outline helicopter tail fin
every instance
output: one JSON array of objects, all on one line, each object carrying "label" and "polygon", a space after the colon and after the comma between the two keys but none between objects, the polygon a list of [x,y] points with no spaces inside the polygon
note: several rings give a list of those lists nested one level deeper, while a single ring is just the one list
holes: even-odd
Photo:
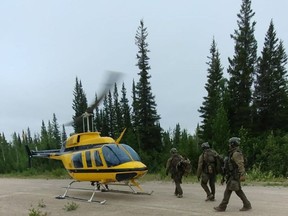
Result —
[{"label": "helicopter tail fin", "polygon": [[124,129],[121,133],[119,137],[117,138],[116,143],[117,144],[119,144],[127,128],[124,128]]}]

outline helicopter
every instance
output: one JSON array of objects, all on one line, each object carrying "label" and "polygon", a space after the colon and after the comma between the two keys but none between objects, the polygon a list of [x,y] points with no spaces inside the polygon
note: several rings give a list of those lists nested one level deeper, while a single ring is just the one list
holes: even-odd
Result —
[{"label": "helicopter", "polygon": [[[106,86],[99,98],[95,100],[95,102],[87,108],[86,112],[65,125],[70,127],[76,121],[82,120],[83,128],[84,132],[73,134],[63,143],[61,149],[47,150],[31,150],[27,144],[26,148],[29,158],[29,163],[31,167],[31,160],[33,157],[38,158],[45,158],[62,161],[64,167],[73,180],[68,185],[63,195],[55,197],[61,199],[65,199],[72,184],[76,182],[90,182],[92,186],[94,186],[93,192],[88,202],[92,202],[96,191],[116,191],[109,188],[108,185],[118,184],[127,186],[132,190],[131,193],[140,194],[152,194],[152,192],[148,193],[144,192],[140,185],[136,180],[144,176],[149,171],[146,165],[142,163],[138,154],[133,148],[126,144],[120,142],[126,130],[125,128],[117,139],[107,136],[101,136],[101,133],[90,128],[93,111],[116,82],[121,75],[117,72],[110,72]],[[107,200],[99,201],[103,205]],[[103,190],[99,190],[101,186]]]}]

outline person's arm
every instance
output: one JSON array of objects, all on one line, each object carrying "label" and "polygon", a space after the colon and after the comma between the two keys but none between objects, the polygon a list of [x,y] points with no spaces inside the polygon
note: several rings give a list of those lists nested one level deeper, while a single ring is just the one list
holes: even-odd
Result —
[{"label": "person's arm", "polygon": [[166,167],[166,174],[167,176],[170,170],[171,164],[171,162],[172,158],[170,158],[167,160]]},{"label": "person's arm", "polygon": [[244,161],[243,154],[240,152],[236,152],[232,155],[232,159],[236,164],[238,168],[238,172],[240,176],[240,181],[245,181],[245,170]]},{"label": "person's arm", "polygon": [[202,153],[199,157],[198,161],[197,176],[198,180],[199,180],[202,173],[203,161],[203,155]]}]

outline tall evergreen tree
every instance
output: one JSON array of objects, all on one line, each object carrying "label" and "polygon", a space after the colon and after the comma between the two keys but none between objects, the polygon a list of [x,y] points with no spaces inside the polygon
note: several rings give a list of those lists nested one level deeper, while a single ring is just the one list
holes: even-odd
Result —
[{"label": "tall evergreen tree", "polygon": [[114,122],[115,134],[115,138],[118,137],[123,129],[122,116],[121,107],[119,101],[119,97],[117,85],[115,82],[113,93],[113,108],[115,117],[114,118]]},{"label": "tall evergreen tree", "polygon": [[76,82],[73,94],[74,96],[72,107],[75,112],[74,116],[73,117],[74,123],[73,125],[75,133],[79,133],[84,132],[83,127],[82,118],[81,121],[76,121],[76,119],[82,115],[86,111],[88,106],[87,104],[87,100],[86,95],[83,89],[81,81],[76,77]]},{"label": "tall evergreen tree", "polygon": [[103,101],[103,109],[100,115],[101,115],[102,122],[101,123],[101,134],[107,136],[111,136],[111,130],[109,122],[110,116],[111,115],[109,107],[108,97],[105,94]]},{"label": "tall evergreen tree", "polygon": [[179,148],[181,140],[181,128],[179,123],[177,124],[176,125],[176,126],[173,132],[173,146],[177,148]]},{"label": "tall evergreen tree", "polygon": [[8,143],[3,133],[1,134],[0,135],[0,173],[5,173],[7,170],[7,166],[6,168],[7,162],[7,155]]},{"label": "tall evergreen tree", "polygon": [[110,136],[115,137],[115,128],[116,124],[115,119],[115,112],[113,104],[113,100],[112,95],[110,89],[107,96],[107,101],[106,106],[107,106],[105,110],[106,110],[106,112],[108,120],[109,133],[107,134]]},{"label": "tall evergreen tree", "polygon": [[44,121],[42,119],[41,131],[40,140],[41,138],[41,143],[40,146],[41,144],[40,148],[43,150],[44,149],[52,149],[52,147],[50,145],[49,139],[49,135]]},{"label": "tall evergreen tree", "polygon": [[129,101],[127,97],[127,94],[126,89],[124,84],[123,82],[121,91],[122,95],[119,104],[120,105],[121,113],[123,116],[123,120],[121,126],[120,124],[121,128],[127,127],[125,128],[130,128],[131,126],[131,109],[129,105]]},{"label": "tall evergreen tree", "polygon": [[228,113],[230,124],[232,134],[238,133],[238,131],[242,126],[246,128],[250,128],[251,124],[251,107],[250,107],[252,98],[251,93],[252,95],[251,89],[253,81],[253,76],[255,72],[255,66],[257,58],[257,44],[256,40],[254,36],[254,31],[256,23],[255,21],[251,21],[255,14],[251,8],[251,0],[242,0],[242,3],[240,11],[237,15],[239,20],[237,22],[238,26],[238,30],[234,30],[234,35],[231,36],[235,43],[234,49],[235,53],[233,58],[228,58],[229,63],[228,72],[230,74],[229,87],[230,100]]},{"label": "tall evergreen tree", "polygon": [[62,147],[61,146],[61,137],[59,129],[59,126],[57,120],[56,115],[57,114],[53,113],[52,126],[52,136],[54,143],[55,141],[55,146],[53,147],[58,148]]},{"label": "tall evergreen tree", "polygon": [[62,125],[61,139],[61,141],[62,145],[63,143],[63,142],[67,140],[67,134],[65,128],[65,127],[66,126]]},{"label": "tall evergreen tree", "polygon": [[222,101],[221,96],[223,95],[221,92],[221,81],[223,78],[223,69],[221,65],[220,58],[220,54],[219,54],[215,40],[214,41],[214,37],[211,45],[210,52],[211,56],[208,57],[209,61],[207,63],[208,67],[207,71],[208,71],[207,79],[208,78],[206,85],[205,83],[205,88],[207,92],[207,96],[205,96],[202,105],[198,111],[202,114],[199,116],[203,118],[202,123],[204,123],[200,126],[201,130],[201,138],[205,141],[212,142],[214,132],[212,126],[213,122],[216,117],[218,109],[222,106]]},{"label": "tall evergreen tree", "polygon": [[161,139],[161,130],[159,122],[160,117],[157,113],[155,98],[153,94],[152,95],[151,85],[149,80],[151,77],[148,72],[150,70],[148,53],[151,51],[148,48],[147,38],[148,34],[147,29],[144,25],[143,19],[141,20],[135,38],[135,43],[138,48],[137,59],[138,61],[136,65],[140,70],[138,74],[140,77],[138,82],[135,88],[134,108],[137,112],[135,117],[137,124],[136,124],[141,149],[145,151],[151,151],[155,150],[159,152],[162,148]]},{"label": "tall evergreen tree", "polygon": [[225,109],[222,103],[217,110],[217,112],[215,118],[212,122],[212,130],[213,132],[212,139],[211,143],[214,149],[215,149],[220,153],[225,153],[226,155],[227,147],[227,142],[230,136],[230,130],[229,123],[226,110]]},{"label": "tall evergreen tree", "polygon": [[255,132],[261,133],[266,132],[270,130],[275,130],[283,128],[283,127],[287,129],[286,123],[287,124],[287,80],[286,81],[287,72],[285,68],[287,61],[287,56],[284,49],[282,44],[276,36],[276,31],[275,31],[273,22],[271,21],[266,35],[261,57],[259,57],[256,78],[255,83],[255,87],[253,105],[255,111],[254,114],[254,128]]}]

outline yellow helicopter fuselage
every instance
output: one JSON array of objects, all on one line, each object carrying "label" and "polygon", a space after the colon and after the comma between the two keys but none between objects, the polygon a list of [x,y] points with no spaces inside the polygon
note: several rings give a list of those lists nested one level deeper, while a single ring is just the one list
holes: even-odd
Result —
[{"label": "yellow helicopter fuselage", "polygon": [[61,160],[66,170],[73,179],[80,181],[87,181],[104,183],[124,181],[136,179],[141,177],[147,173],[148,169],[140,160],[140,158],[136,152],[129,146],[125,144],[117,144],[114,139],[110,137],[101,137],[99,132],[87,132],[73,135],[68,138],[60,153],[51,153],[48,158],[52,159]]}]

